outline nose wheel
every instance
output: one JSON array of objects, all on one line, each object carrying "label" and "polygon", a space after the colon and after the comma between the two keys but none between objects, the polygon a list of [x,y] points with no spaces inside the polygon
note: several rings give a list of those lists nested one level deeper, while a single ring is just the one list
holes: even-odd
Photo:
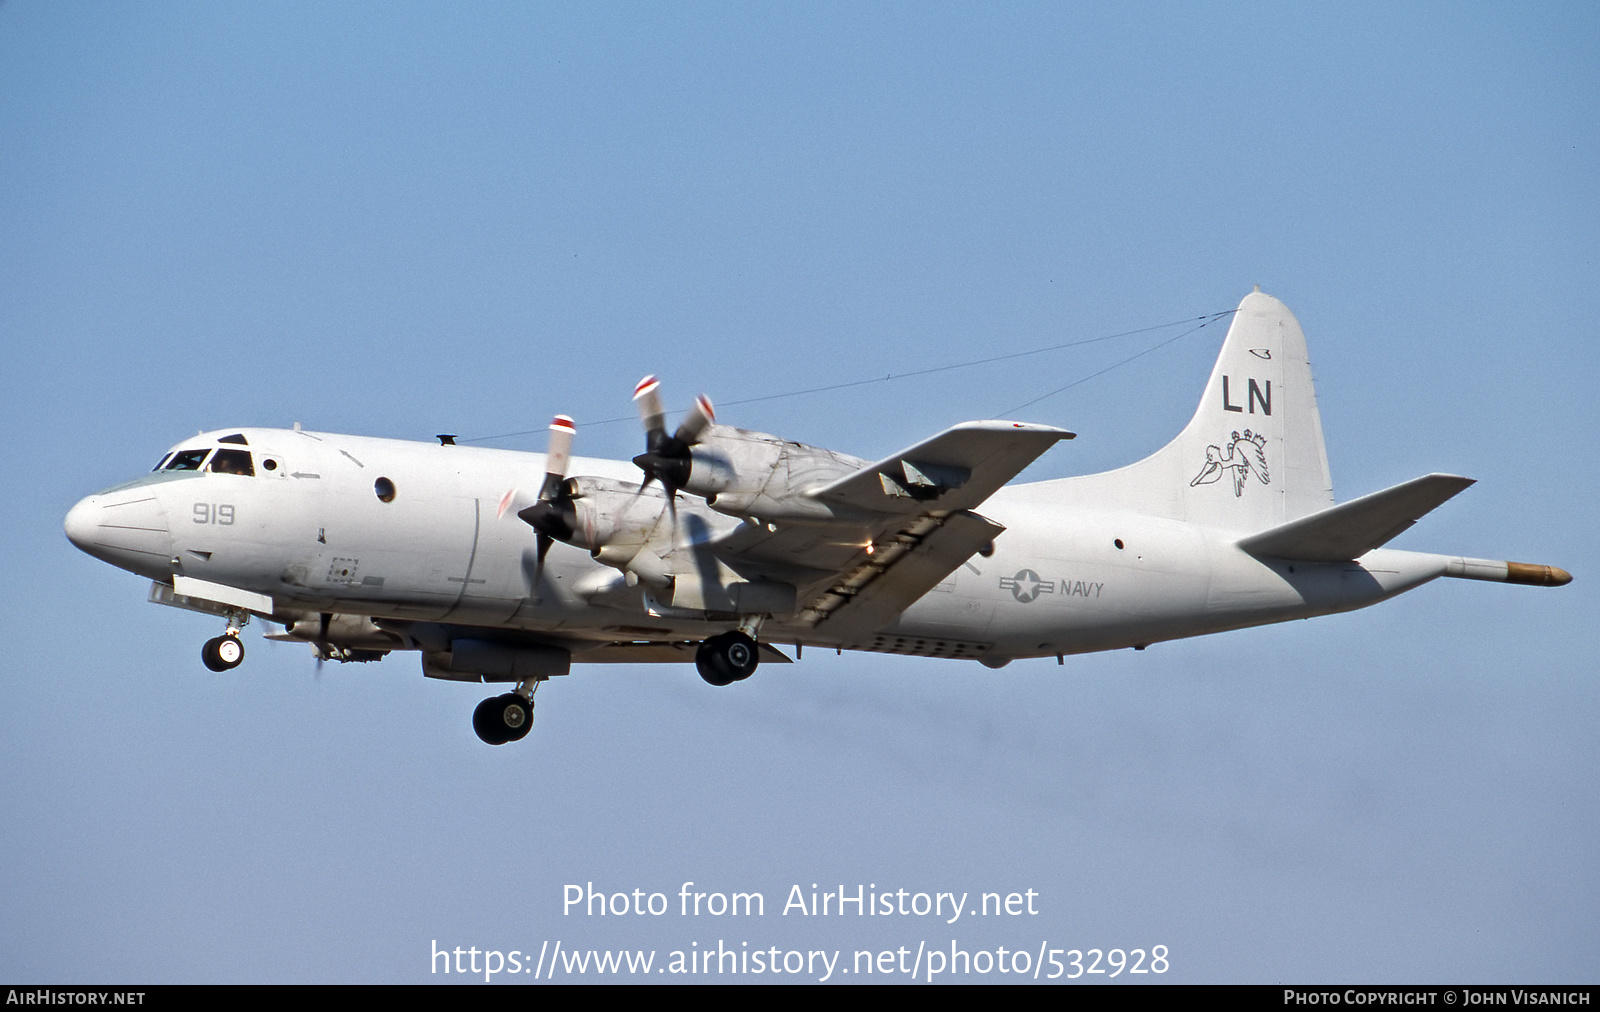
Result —
[{"label": "nose wheel", "polygon": [[483,700],[475,709],[473,717],[473,728],[478,735],[486,744],[499,745],[520,740],[528,734],[533,721],[533,702],[514,692]]},{"label": "nose wheel", "polygon": [[213,672],[223,672],[238,666],[244,658],[244,647],[241,640],[235,635],[231,633],[208,640],[204,645],[201,653],[203,664]]},{"label": "nose wheel", "polygon": [[759,649],[755,640],[743,631],[735,630],[714,636],[704,641],[697,651],[696,660],[697,669],[704,680],[712,685],[725,686],[747,678],[755,671],[759,663]]},{"label": "nose wheel", "polygon": [[239,610],[230,610],[227,614],[227,625],[223,635],[209,640],[202,646],[201,657],[206,667],[214,672],[228,671],[242,663],[245,652],[243,644],[239,637],[239,630],[249,622],[250,613]]}]

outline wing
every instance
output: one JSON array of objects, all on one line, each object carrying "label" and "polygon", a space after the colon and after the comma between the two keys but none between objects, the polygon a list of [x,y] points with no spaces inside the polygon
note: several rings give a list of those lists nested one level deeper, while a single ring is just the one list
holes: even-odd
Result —
[{"label": "wing", "polygon": [[1075,438],[1075,434],[1055,427],[1007,421],[974,421],[961,424],[806,494],[827,504],[878,514],[908,515],[974,509],[1059,440]]},{"label": "wing", "polygon": [[877,550],[814,596],[801,612],[800,623],[814,627],[828,621],[830,627],[864,631],[882,627],[934,587],[962,563],[994,540],[1005,528],[967,510],[944,517],[925,515],[893,534],[889,548]]},{"label": "wing", "polygon": [[579,476],[563,482],[561,523],[545,534],[585,549],[611,570],[591,572],[574,583],[573,591],[590,602],[630,607],[642,591],[644,608],[652,617],[699,620],[768,615],[782,625],[814,627],[823,623],[875,628],[888,623],[1004,529],[971,511],[1051,446],[1074,435],[1058,428],[1005,421],[966,422],[875,463],[745,430],[710,425],[692,447],[681,490],[690,494],[672,510],[661,492],[662,510],[635,509],[642,487],[619,480]]},{"label": "wing", "polygon": [[778,581],[794,586],[800,624],[867,629],[885,625],[1003,531],[1003,527],[971,511],[1055,443],[1074,434],[1052,427],[1000,421],[967,422],[804,494],[829,508],[832,520],[790,525],[745,522],[734,533],[707,546],[724,564],[748,578]]}]

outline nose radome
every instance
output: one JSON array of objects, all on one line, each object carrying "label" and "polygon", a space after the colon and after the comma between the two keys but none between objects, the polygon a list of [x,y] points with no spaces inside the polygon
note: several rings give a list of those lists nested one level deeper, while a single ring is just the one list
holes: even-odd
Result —
[{"label": "nose radome", "polygon": [[96,497],[90,496],[78,502],[67,514],[64,523],[64,530],[69,541],[81,550],[88,551],[92,541],[98,513],[100,508]]},{"label": "nose radome", "polygon": [[130,489],[125,492],[90,496],[80,501],[68,512],[63,525],[67,537],[80,550],[119,567],[141,573],[164,573],[171,553],[172,542],[165,512],[159,500],[146,489]]}]

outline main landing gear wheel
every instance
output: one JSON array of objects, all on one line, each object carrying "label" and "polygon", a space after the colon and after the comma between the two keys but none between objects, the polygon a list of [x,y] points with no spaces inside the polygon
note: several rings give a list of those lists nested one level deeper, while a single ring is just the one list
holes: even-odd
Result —
[{"label": "main landing gear wheel", "polygon": [[235,635],[224,635],[207,641],[202,648],[202,661],[213,672],[223,672],[238,666],[242,662],[244,655],[244,648],[242,643]]},{"label": "main landing gear wheel", "polygon": [[712,685],[723,686],[748,678],[757,668],[759,661],[759,648],[751,637],[740,631],[731,631],[710,638],[703,642],[697,651],[696,662],[699,673],[704,680]]},{"label": "main landing gear wheel", "polygon": [[533,720],[532,702],[516,693],[509,693],[483,700],[475,709],[473,717],[473,728],[478,735],[486,744],[497,745],[520,740],[528,734]]}]

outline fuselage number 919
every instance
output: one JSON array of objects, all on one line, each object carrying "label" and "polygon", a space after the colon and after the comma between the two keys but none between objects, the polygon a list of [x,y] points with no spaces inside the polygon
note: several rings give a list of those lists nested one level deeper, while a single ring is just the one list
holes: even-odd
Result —
[{"label": "fuselage number 919", "polygon": [[198,502],[193,505],[193,523],[202,524],[233,525],[235,517],[235,507],[230,504],[211,504]]}]

